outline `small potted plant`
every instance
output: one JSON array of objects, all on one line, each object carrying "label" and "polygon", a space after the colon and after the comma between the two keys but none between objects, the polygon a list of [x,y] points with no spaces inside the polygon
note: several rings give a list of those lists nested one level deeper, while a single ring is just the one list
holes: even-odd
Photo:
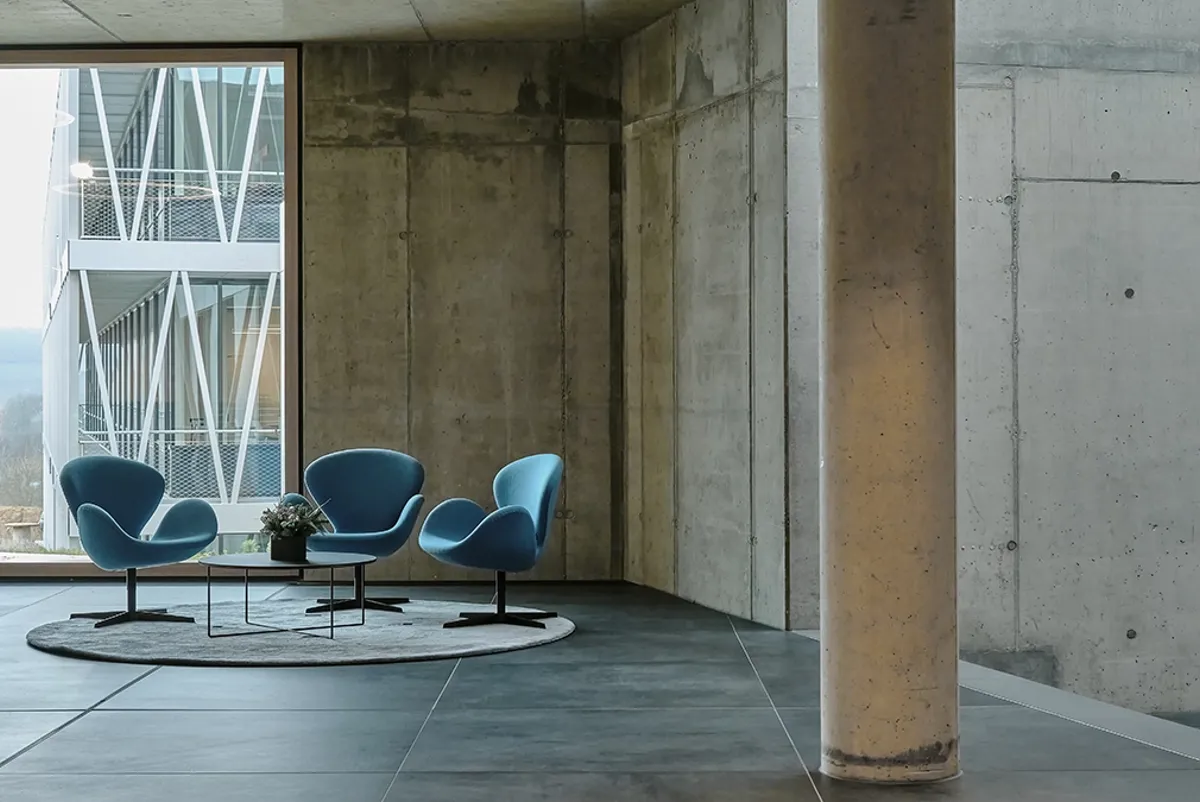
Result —
[{"label": "small potted plant", "polygon": [[327,520],[321,508],[306,503],[302,504],[282,502],[264,511],[261,517],[262,533],[269,537],[269,556],[273,561],[300,563],[307,562],[307,541],[310,536],[320,531],[325,527]]}]

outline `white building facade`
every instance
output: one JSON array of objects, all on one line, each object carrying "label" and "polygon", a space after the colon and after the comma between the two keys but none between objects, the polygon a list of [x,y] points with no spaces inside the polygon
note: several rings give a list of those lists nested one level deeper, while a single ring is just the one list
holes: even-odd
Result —
[{"label": "white building facade", "polygon": [[76,455],[115,454],[149,463],[166,477],[166,497],[159,514],[178,499],[204,498],[216,506],[223,535],[257,532],[259,512],[283,490],[283,323],[284,69],[278,64],[214,67],[126,67],[61,71],[59,97],[60,123],[55,131],[45,233],[43,373],[44,479],[44,545],[53,551],[71,548],[78,540],[57,480],[60,468]]}]

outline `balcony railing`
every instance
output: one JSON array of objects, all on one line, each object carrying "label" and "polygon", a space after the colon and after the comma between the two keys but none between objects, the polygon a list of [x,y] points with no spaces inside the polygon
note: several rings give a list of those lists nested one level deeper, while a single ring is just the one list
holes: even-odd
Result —
[{"label": "balcony railing", "polygon": [[280,242],[280,207],[284,199],[283,173],[252,171],[247,174],[243,194],[243,173],[239,171],[218,171],[216,175],[221,209],[218,217],[216,197],[209,173],[204,170],[150,170],[144,183],[141,169],[117,169],[113,173],[116,178],[115,193],[108,169],[97,169],[92,177],[78,180],[81,228],[81,239],[123,239],[216,242],[221,241]]},{"label": "balcony railing", "polygon": [[[166,495],[173,499],[197,498],[215,501],[222,497],[207,429],[155,429],[150,432],[144,460],[166,478]],[[238,498],[233,499],[233,484],[237,469],[242,433],[241,429],[217,429],[217,449],[220,456],[226,496],[232,500],[244,501],[279,498],[282,484],[282,449],[279,429],[250,429]],[[113,454],[107,430],[102,425],[98,428],[80,429],[80,456]],[[138,459],[142,432],[127,429],[115,431],[116,455],[129,459]]]}]

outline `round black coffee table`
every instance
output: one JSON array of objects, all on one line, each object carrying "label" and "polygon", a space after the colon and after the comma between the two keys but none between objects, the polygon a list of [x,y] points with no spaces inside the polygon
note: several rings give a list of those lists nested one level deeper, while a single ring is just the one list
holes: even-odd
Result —
[{"label": "round black coffee table", "polygon": [[[330,605],[328,625],[300,627],[281,627],[252,621],[250,617],[249,576],[251,571],[280,571],[295,572],[301,570],[328,569],[329,575],[330,599],[334,596],[335,570],[341,568],[354,568],[356,578],[364,572],[366,566],[376,561],[376,557],[364,554],[325,552],[309,552],[306,562],[286,562],[273,560],[265,553],[233,554],[216,555],[201,558],[198,562],[206,567],[206,593],[208,637],[213,638],[231,637],[274,632],[291,632],[311,636],[315,631],[328,629],[328,638],[333,640],[335,628],[365,625],[366,600],[362,600],[359,619],[351,623],[335,624],[335,607]],[[242,571],[244,580],[244,623],[256,629],[214,633],[212,619],[212,572],[214,568]]]}]

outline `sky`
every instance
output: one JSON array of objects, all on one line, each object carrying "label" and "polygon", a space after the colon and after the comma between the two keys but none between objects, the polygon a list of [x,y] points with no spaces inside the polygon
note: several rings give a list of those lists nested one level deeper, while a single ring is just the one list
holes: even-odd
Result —
[{"label": "sky", "polygon": [[0,69],[0,329],[23,328],[40,328],[43,322],[42,293],[43,226],[57,96],[58,70]]}]

